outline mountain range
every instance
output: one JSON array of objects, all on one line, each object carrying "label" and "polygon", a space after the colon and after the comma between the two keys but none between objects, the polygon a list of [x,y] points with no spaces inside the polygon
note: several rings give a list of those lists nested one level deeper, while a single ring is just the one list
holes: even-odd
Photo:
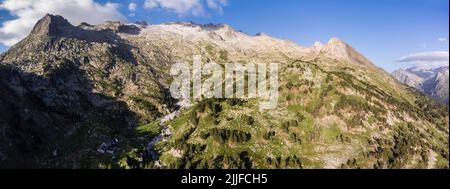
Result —
[{"label": "mountain range", "polygon": [[449,101],[449,67],[445,66],[434,68],[425,67],[421,66],[417,66],[406,69],[400,69],[393,72],[392,75],[401,82],[418,90],[426,94],[439,101],[448,105]]},{"label": "mountain range", "polygon": [[[303,47],[287,40],[276,39],[265,34],[250,35],[236,30],[228,25],[201,24],[181,22],[160,24],[107,22],[96,26],[85,23],[75,27],[62,17],[48,14],[37,23],[29,35],[0,56],[0,167],[7,168],[187,168],[249,169],[259,168],[448,168],[449,157],[448,142],[449,124],[448,107],[397,81],[390,74],[379,68],[349,45],[334,37],[326,44],[315,43],[312,47]],[[228,99],[176,100],[171,97],[169,88],[172,78],[169,73],[171,65],[180,62],[192,63],[194,55],[202,55],[202,62],[230,63],[277,63],[279,67],[279,97],[277,109],[259,111],[257,99]]]}]

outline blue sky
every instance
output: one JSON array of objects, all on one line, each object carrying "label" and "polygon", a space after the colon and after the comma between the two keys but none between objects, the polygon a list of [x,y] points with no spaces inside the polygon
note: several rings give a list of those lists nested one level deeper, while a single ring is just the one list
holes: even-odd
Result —
[{"label": "blue sky", "polygon": [[[291,40],[303,46],[311,46],[316,40],[325,43],[332,37],[337,37],[347,42],[379,66],[389,71],[419,63],[421,64],[436,63],[423,61],[419,58],[411,61],[395,61],[409,55],[414,57],[414,53],[424,53],[440,51],[447,52],[446,60],[439,59],[438,64],[448,64],[449,36],[449,0],[307,0],[109,0],[108,2],[114,3],[115,9],[121,16],[114,14],[105,14],[105,18],[113,17],[131,22],[144,20],[150,23],[157,23],[173,21],[192,21],[200,23],[226,23],[238,30],[251,34],[263,32],[275,37]],[[11,14],[18,10],[4,9],[0,11],[0,24],[18,17]],[[103,0],[93,2],[105,7],[107,2]],[[0,51],[4,51],[8,47],[2,44]],[[8,37],[7,35],[2,36],[0,28],[0,39]],[[129,7],[129,3],[134,3],[136,7]]]}]

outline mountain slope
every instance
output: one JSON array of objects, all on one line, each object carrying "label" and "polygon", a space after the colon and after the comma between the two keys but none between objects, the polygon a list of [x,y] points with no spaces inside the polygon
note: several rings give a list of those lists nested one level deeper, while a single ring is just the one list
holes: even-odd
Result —
[{"label": "mountain slope", "polygon": [[[12,98],[5,98],[2,92],[2,101],[18,109],[11,114],[14,119],[1,117],[4,139],[4,145],[0,150],[6,165],[16,165],[8,161],[14,161],[24,153],[33,159],[32,164],[38,162],[38,166],[58,166],[53,162],[47,160],[67,161],[69,167],[88,166],[99,166],[94,162],[87,162],[87,165],[80,165],[80,156],[85,157],[94,156],[98,153],[94,150],[86,150],[102,143],[122,137],[138,124],[148,122],[167,112],[171,105],[171,100],[166,89],[158,80],[161,76],[154,73],[153,67],[146,62],[137,63],[141,58],[136,49],[126,43],[110,29],[98,30],[85,30],[71,25],[63,17],[48,15],[39,21],[30,35],[1,55],[0,59],[2,71],[7,73],[11,72],[15,75],[4,74],[1,82]],[[97,136],[91,137],[87,132],[96,132],[100,130]],[[19,151],[17,155],[8,151]],[[26,149],[22,150],[24,144]]]},{"label": "mountain slope", "polygon": [[[0,167],[137,168],[428,168],[439,168],[448,167],[448,108],[439,104],[399,83],[341,40],[333,39],[327,44],[306,48],[285,40],[276,39],[263,34],[252,36],[235,30],[227,25],[200,25],[192,23],[171,23],[156,25],[109,22],[95,26],[84,23],[79,26],[73,26],[62,17],[48,15],[39,21],[30,35],[0,56],[0,82],[2,92],[0,98],[0,123],[2,138],[0,153]],[[168,88],[172,79],[167,72],[174,63],[183,62],[192,63],[192,55],[202,55],[202,62],[279,63],[280,96],[277,109],[259,112],[257,99],[206,99],[198,101],[178,102],[170,97]]]},{"label": "mountain slope", "polygon": [[417,89],[422,92],[434,98],[435,99],[448,105],[449,101],[449,69],[448,65],[443,67],[440,67],[432,69],[431,68],[415,67],[409,68],[405,70],[402,69],[394,71],[392,75],[401,82],[407,85]]},{"label": "mountain slope", "polygon": [[420,88],[421,84],[422,84],[424,79],[414,74],[409,72],[402,69],[400,69],[393,72],[392,75],[402,83],[415,88]]}]

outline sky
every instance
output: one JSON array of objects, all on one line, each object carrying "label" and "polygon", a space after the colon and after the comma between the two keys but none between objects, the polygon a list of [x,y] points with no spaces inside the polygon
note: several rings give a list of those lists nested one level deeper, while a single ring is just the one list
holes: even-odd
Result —
[{"label": "sky", "polygon": [[316,40],[326,44],[331,37],[336,37],[348,43],[380,67],[390,72],[400,68],[405,68],[417,65],[430,67],[449,65],[449,0],[299,0],[2,0],[0,4],[0,52],[4,52],[12,45],[28,34],[36,21],[47,13],[58,14],[67,18],[71,23],[76,25],[83,21],[93,24],[98,24],[108,20],[119,20],[125,22],[145,21],[154,24],[177,21],[191,21],[203,24],[210,23],[226,23],[236,29],[251,34],[262,32],[274,37],[293,41],[303,46],[311,46]]}]

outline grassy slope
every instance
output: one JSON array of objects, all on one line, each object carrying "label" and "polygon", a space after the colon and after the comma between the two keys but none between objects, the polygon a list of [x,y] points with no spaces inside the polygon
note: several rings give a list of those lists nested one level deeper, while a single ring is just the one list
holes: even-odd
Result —
[{"label": "grassy slope", "polygon": [[[372,72],[363,70],[355,65],[335,63],[332,71],[326,70],[329,65],[317,66],[321,63],[296,61],[283,68],[280,78],[281,83],[279,105],[277,109],[263,112],[258,111],[258,102],[252,98],[241,105],[232,105],[225,100],[216,101],[223,109],[215,114],[211,107],[201,111],[196,108],[185,111],[182,116],[168,123],[173,131],[173,136],[166,142],[161,143],[159,148],[162,164],[167,168],[335,168],[399,168],[448,167],[448,130],[448,114],[442,112],[447,108],[436,105],[439,115],[431,116],[414,102],[418,99],[432,104],[430,99],[422,97],[399,84],[389,85],[390,80]],[[203,134],[215,129],[244,132],[252,135],[249,141],[230,140],[231,136],[224,134],[214,137],[202,137]],[[199,118],[198,125],[194,125],[191,117],[192,111],[196,111]],[[253,117],[254,122],[249,125],[248,118]],[[153,126],[143,126],[144,130]],[[174,155],[174,150],[182,153]],[[429,160],[433,155],[436,160]]]}]

